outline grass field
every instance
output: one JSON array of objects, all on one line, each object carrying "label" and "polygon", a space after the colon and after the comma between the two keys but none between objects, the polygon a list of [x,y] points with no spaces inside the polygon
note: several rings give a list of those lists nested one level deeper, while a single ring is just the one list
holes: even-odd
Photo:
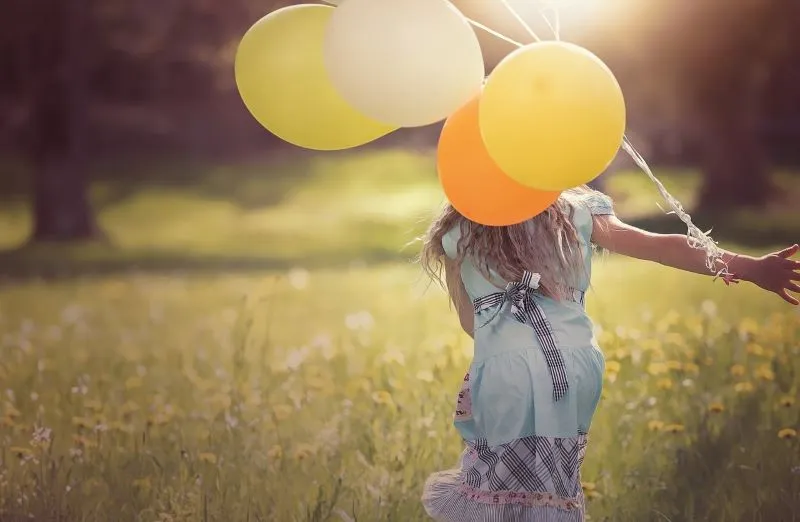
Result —
[{"label": "grass field", "polygon": [[[38,269],[69,263],[71,277],[9,279],[0,289],[0,521],[53,521],[423,521],[419,492],[428,473],[454,464],[461,448],[451,422],[456,392],[471,357],[471,346],[440,290],[426,287],[417,268],[402,260],[389,261],[418,232],[441,196],[429,175],[430,158],[401,153],[307,162],[273,190],[255,174],[222,169],[217,190],[155,187],[112,195],[109,186],[95,186],[95,200],[114,247],[87,246],[69,250],[39,249],[5,257],[10,273],[22,274],[21,262]],[[795,309],[747,284],[729,288],[708,278],[611,256],[597,259],[588,309],[598,326],[607,362],[606,390],[594,423],[583,478],[592,521],[800,521],[800,316]],[[612,183],[623,214],[657,201],[655,191],[625,190],[623,175]],[[25,208],[6,205],[0,223],[9,247],[25,236]],[[252,180],[249,204],[223,188],[239,187],[236,176]],[[669,180],[681,197],[691,197],[692,181]],[[187,259],[211,260],[204,271],[180,268]],[[223,270],[224,260],[246,259],[249,264]],[[148,265],[153,258],[170,263]]]}]

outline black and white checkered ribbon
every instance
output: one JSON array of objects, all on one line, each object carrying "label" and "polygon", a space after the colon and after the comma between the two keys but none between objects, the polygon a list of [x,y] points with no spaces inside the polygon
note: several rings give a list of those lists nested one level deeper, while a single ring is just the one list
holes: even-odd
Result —
[{"label": "black and white checkered ribbon", "polygon": [[532,327],[540,343],[553,383],[553,401],[559,401],[566,393],[569,387],[563,356],[557,345],[554,332],[544,312],[535,299],[535,290],[539,288],[540,274],[525,271],[520,282],[508,282],[504,292],[498,292],[484,296],[474,300],[473,305],[476,314],[493,307],[498,307],[494,315],[478,328],[486,326],[499,312],[503,304],[507,301],[511,303],[511,312],[517,321]]}]

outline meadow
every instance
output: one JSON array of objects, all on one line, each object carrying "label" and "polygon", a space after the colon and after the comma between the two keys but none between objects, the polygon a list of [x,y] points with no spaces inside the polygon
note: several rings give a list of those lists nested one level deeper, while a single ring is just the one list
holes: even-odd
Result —
[{"label": "meadow", "polygon": [[[127,188],[99,181],[92,194],[110,244],[28,248],[0,255],[4,278],[0,298],[0,521],[424,521],[419,498],[427,474],[454,465],[462,447],[451,423],[456,394],[471,357],[471,346],[441,290],[428,285],[410,259],[416,247],[408,246],[442,198],[431,172],[431,156],[402,151],[291,160],[277,165],[205,169],[203,186],[164,185],[155,173]],[[747,521],[800,522],[800,315],[796,309],[748,284],[727,287],[720,281],[614,256],[598,256],[588,306],[607,360],[605,393],[593,425],[583,478],[591,521]],[[621,173],[609,182],[621,215],[635,217],[656,210],[657,193],[632,173]],[[4,203],[0,218],[4,248],[18,246],[30,226],[24,201]],[[685,201],[691,201],[697,178],[666,173],[667,186]]]}]

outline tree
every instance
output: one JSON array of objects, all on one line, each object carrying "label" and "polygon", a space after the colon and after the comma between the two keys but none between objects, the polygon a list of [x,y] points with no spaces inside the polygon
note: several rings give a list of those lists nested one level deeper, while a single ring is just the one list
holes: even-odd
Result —
[{"label": "tree", "polygon": [[[699,163],[705,176],[698,205],[706,210],[725,209],[738,206],[763,205],[774,195],[766,149],[761,137],[766,110],[765,104],[770,80],[770,71],[788,54],[790,37],[795,34],[790,26],[791,20],[798,20],[797,3],[789,0],[745,0],[733,3],[721,0],[677,4],[664,27],[670,27],[669,37],[661,42],[662,48],[676,66],[676,78],[679,95],[685,102],[684,109],[695,125],[700,153]],[[674,38],[675,27],[683,27],[681,38]]]},{"label": "tree", "polygon": [[21,36],[16,48],[18,53],[19,94],[25,98],[29,123],[25,147],[33,170],[33,193],[34,227],[31,241],[60,241],[92,238],[97,235],[98,229],[88,198],[86,174],[86,136],[87,92],[86,63],[88,50],[85,44],[90,8],[87,0],[64,2],[56,0],[40,0],[36,2],[27,2],[18,0],[14,23],[20,28]]}]

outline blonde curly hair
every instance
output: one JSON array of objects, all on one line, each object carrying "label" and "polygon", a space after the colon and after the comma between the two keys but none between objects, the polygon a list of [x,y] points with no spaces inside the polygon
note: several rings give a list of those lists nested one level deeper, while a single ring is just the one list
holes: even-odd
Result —
[{"label": "blonde curly hair", "polygon": [[506,281],[519,281],[525,270],[541,274],[540,291],[557,300],[567,296],[570,289],[578,286],[585,269],[584,260],[577,232],[572,221],[575,202],[598,192],[584,185],[562,192],[558,200],[543,212],[524,222],[509,226],[486,226],[468,220],[448,203],[430,226],[422,239],[422,248],[418,259],[425,273],[445,288],[443,273],[445,252],[442,243],[443,237],[456,226],[460,227],[461,236],[458,242],[456,263],[460,264],[467,255],[486,279],[492,281],[490,269]]}]

